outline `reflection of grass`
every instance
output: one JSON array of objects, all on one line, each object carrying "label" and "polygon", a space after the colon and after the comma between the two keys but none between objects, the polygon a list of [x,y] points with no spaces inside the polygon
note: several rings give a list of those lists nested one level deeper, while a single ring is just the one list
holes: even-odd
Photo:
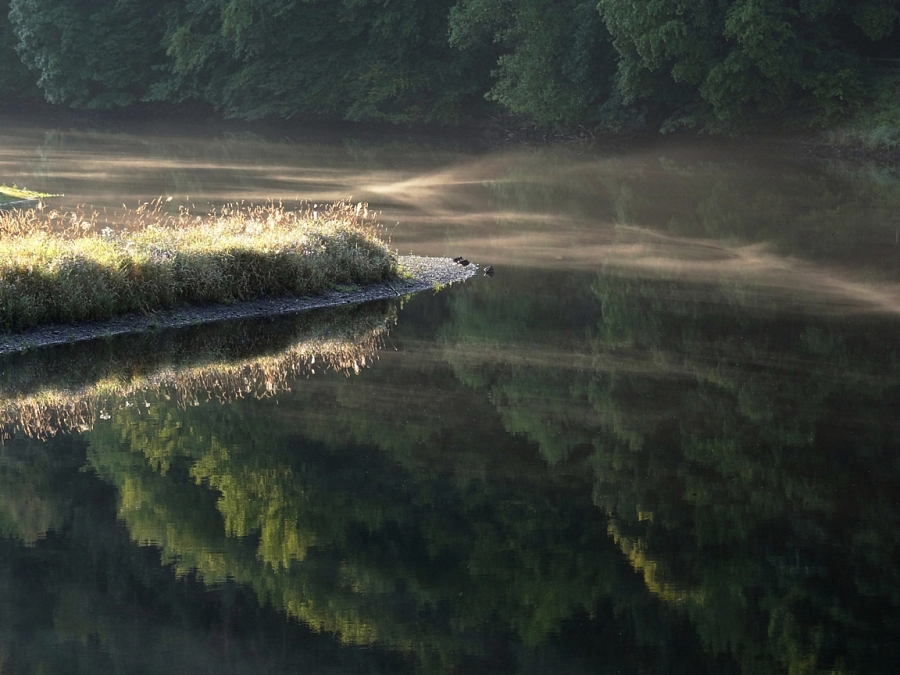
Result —
[{"label": "reflection of grass", "polygon": [[32,437],[45,438],[59,433],[90,429],[98,418],[106,418],[113,406],[143,405],[151,393],[175,400],[182,407],[195,405],[203,398],[225,401],[245,397],[268,397],[288,389],[291,380],[326,370],[357,372],[373,358],[394,316],[394,305],[373,302],[362,306],[309,313],[270,322],[261,330],[260,322],[247,321],[113,340],[98,344],[75,345],[21,354],[0,361],[0,440],[19,432]]},{"label": "reflection of grass", "polygon": [[340,202],[319,210],[309,205],[294,213],[272,204],[266,207],[226,207],[203,218],[182,210],[176,215],[165,214],[159,201],[124,214],[125,231],[96,230],[96,214],[23,211],[0,212],[0,330],[19,330],[42,323],[73,323],[188,303],[214,303],[276,295],[305,295],[321,293],[335,284],[363,284],[381,281],[396,274],[396,258],[379,238],[365,206]]}]

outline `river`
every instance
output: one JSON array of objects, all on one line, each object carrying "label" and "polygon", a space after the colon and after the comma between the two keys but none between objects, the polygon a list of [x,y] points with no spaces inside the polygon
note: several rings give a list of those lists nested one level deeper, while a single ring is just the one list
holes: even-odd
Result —
[{"label": "river", "polygon": [[401,254],[464,256],[496,273],[408,298],[272,320],[235,322],[35,350],[0,360],[0,668],[18,673],[735,673],[895,673],[900,654],[900,174],[896,168],[812,159],[800,147],[737,141],[664,139],[651,143],[474,148],[458,140],[342,131],[239,131],[168,123],[59,128],[7,119],[0,131],[0,182],[56,194],[44,208],[95,210],[114,225],[117,210],[160,197],[198,212],[230,202],[361,200],[380,213],[385,234]]}]

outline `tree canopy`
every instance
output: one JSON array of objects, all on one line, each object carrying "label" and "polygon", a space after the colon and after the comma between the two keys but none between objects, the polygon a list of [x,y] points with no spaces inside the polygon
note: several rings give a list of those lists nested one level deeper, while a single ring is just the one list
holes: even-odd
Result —
[{"label": "tree canopy", "polygon": [[37,87],[52,104],[97,108],[127,106],[140,101],[202,101],[235,118],[322,117],[413,123],[431,122],[449,124],[490,111],[512,113],[546,128],[585,124],[612,129],[638,124],[724,128],[777,119],[806,123],[829,123],[878,97],[890,83],[877,78],[878,65],[871,57],[900,59],[897,36],[900,8],[891,0],[863,0],[849,5],[833,0],[753,0],[620,2],[616,0],[359,0],[196,0],[143,3],[132,0],[92,0],[76,3],[59,0],[1,0],[0,11],[0,90],[7,101],[31,97]]}]

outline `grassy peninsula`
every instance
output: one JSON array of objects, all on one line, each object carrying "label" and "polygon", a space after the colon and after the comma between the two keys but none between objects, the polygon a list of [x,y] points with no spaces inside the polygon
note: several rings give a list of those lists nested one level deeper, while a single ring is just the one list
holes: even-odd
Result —
[{"label": "grassy peninsula", "polygon": [[9,186],[0,184],[0,207],[9,204],[15,204],[26,201],[39,199],[52,196],[48,194],[33,191],[18,187],[17,185]]},{"label": "grassy peninsula", "polygon": [[225,303],[263,297],[316,295],[336,286],[376,283],[397,276],[397,258],[379,236],[379,227],[366,205],[341,202],[329,205],[306,204],[293,211],[274,204],[259,207],[236,205],[198,216],[183,208],[168,214],[161,199],[143,205],[116,219],[115,229],[96,213],[26,210],[0,211],[0,332],[17,331],[48,323],[77,323],[183,305]]}]

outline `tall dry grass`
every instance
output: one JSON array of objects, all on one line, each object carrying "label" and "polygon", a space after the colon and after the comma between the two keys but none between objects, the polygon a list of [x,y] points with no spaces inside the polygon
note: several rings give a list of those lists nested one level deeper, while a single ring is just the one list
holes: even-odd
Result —
[{"label": "tall dry grass", "polygon": [[195,215],[183,208],[176,214],[166,213],[161,199],[126,212],[115,228],[102,227],[97,213],[32,210],[0,212],[0,331],[17,331],[45,323],[74,323],[186,304],[205,304],[281,295],[316,295],[336,285],[374,283],[397,275],[396,257],[379,237],[379,227],[365,205],[341,202],[317,208],[307,203],[295,211],[277,205],[255,206],[230,205],[206,215]]}]

